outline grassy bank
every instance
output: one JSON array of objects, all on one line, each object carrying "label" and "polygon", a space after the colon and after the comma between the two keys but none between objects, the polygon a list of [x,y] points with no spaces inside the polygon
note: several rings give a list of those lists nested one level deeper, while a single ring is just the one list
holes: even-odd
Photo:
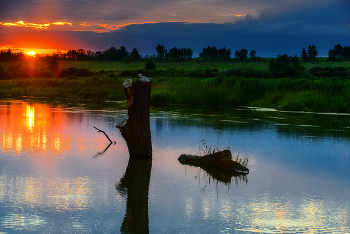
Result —
[{"label": "grassy bank", "polygon": [[[152,97],[152,105],[162,105],[181,104],[190,105],[253,106],[268,107],[286,110],[350,113],[350,62],[308,62],[300,64],[306,68],[298,77],[288,78],[276,78],[268,71],[269,65],[267,60],[262,60],[258,62],[238,62],[226,61],[215,62],[211,61],[193,62],[156,63],[156,70],[150,71],[144,70],[144,63],[128,63],[77,61],[61,61],[59,65],[60,70],[67,69],[67,76],[56,78],[52,76],[45,77],[45,63],[38,60],[35,65],[28,62],[19,67],[36,67],[38,71],[42,71],[44,77],[36,77],[22,78],[13,76],[18,69],[18,63],[10,62],[2,62],[0,65],[11,77],[5,80],[0,80],[0,96],[9,97],[33,96],[37,97],[66,98],[81,101],[88,99],[95,101],[124,101],[125,97],[122,82],[126,79],[136,79],[138,72],[153,78]],[[86,76],[72,75],[68,72],[68,67],[73,67]]]}]

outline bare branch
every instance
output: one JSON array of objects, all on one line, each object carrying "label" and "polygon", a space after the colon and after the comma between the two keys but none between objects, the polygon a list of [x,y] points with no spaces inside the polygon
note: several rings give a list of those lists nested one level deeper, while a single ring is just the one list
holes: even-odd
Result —
[{"label": "bare branch", "polygon": [[[113,142],[108,136],[105,132],[99,129],[94,126],[93,127],[99,131],[97,132],[101,132],[104,133],[104,134],[110,142],[111,143],[113,143]],[[115,140],[114,143],[114,144],[116,144]]]}]

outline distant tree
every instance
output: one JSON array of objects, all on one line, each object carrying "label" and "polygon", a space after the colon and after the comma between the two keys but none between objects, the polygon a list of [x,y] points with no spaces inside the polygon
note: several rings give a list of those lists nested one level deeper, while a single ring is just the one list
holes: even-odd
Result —
[{"label": "distant tree", "polygon": [[98,50],[95,54],[95,59],[99,60],[103,60],[104,59],[104,55],[103,52],[99,51]]},{"label": "distant tree", "polygon": [[109,61],[114,61],[118,60],[118,50],[114,47],[110,47],[110,48],[104,51],[103,54],[103,58]]},{"label": "distant tree", "polygon": [[219,58],[224,59],[230,59],[231,53],[230,49],[226,49],[225,47],[221,48],[220,48],[218,52]]},{"label": "distant tree", "polygon": [[308,61],[309,59],[308,53],[307,52],[304,46],[301,53],[302,62],[303,61]]},{"label": "distant tree", "polygon": [[86,52],[86,54],[88,59],[92,59],[94,57],[95,53],[93,51],[89,50]]},{"label": "distant tree", "polygon": [[308,56],[311,61],[314,61],[316,57],[318,54],[317,50],[315,45],[309,45],[308,50]]},{"label": "distant tree", "polygon": [[331,60],[341,60],[342,57],[343,59],[344,52],[344,48],[339,44],[338,44],[334,46],[333,49],[330,50],[328,54],[328,59]]},{"label": "distant tree", "polygon": [[185,52],[184,57],[188,59],[191,59],[193,55],[193,52],[191,48],[190,50],[189,46],[186,50],[185,48]]},{"label": "distant tree", "polygon": [[80,49],[76,51],[76,56],[78,60],[82,60],[87,59],[86,51],[82,49]]},{"label": "distant tree", "polygon": [[126,50],[125,46],[121,46],[118,50],[118,60],[123,60],[124,57],[128,57],[129,56],[129,52]]},{"label": "distant tree", "polygon": [[244,49],[242,49],[239,51],[236,50],[235,53],[235,58],[240,60],[243,61],[248,58],[248,50],[243,48]]},{"label": "distant tree", "polygon": [[158,44],[156,48],[157,56],[158,59],[164,59],[167,51],[166,50],[164,46],[159,44]]},{"label": "distant tree", "polygon": [[334,49],[336,56],[336,57],[340,59],[343,55],[344,48],[339,44],[335,45],[333,49]]},{"label": "distant tree", "polygon": [[203,48],[201,54],[200,52],[200,57],[205,59],[209,59],[218,58],[219,56],[219,51],[214,45],[213,47],[209,46],[207,48]]},{"label": "distant tree", "polygon": [[78,58],[77,55],[77,51],[75,50],[70,50],[68,51],[67,52],[67,58],[73,60],[77,59]]},{"label": "distant tree", "polygon": [[[200,58],[209,59],[217,58],[224,59],[229,59],[231,55],[231,50],[224,47],[219,49],[217,49],[214,45],[213,47],[209,46],[207,47],[202,49],[202,51],[200,54]],[[193,53],[191,50],[191,54]]]},{"label": "distant tree", "polygon": [[255,50],[251,50],[250,54],[249,52],[250,58],[252,61],[256,60],[257,56],[256,55],[256,51]]},{"label": "distant tree", "polygon": [[345,61],[349,61],[350,59],[350,46],[344,46],[343,49],[343,57]]},{"label": "distant tree", "polygon": [[133,49],[130,55],[131,59],[131,60],[135,61],[140,59],[141,57],[141,56],[136,48],[133,48]]}]

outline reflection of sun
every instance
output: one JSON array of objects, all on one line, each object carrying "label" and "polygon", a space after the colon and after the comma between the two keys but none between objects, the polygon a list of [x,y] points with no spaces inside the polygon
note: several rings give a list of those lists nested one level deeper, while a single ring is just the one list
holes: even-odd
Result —
[{"label": "reflection of sun", "polygon": [[26,54],[30,56],[35,56],[37,54],[35,52],[31,51]]}]

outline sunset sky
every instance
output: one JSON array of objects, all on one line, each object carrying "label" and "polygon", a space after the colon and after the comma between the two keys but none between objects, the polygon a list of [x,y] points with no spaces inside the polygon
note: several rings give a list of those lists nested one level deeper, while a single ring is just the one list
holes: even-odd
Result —
[{"label": "sunset sky", "polygon": [[303,46],[315,45],[320,56],[327,56],[328,52],[335,44],[350,45],[350,0],[175,0],[154,0],[150,1],[132,0],[57,0],[53,1],[41,0],[0,0],[0,49],[11,49],[16,52],[21,51],[25,53],[32,50],[38,53],[51,53],[58,50],[81,49],[96,51],[102,51],[112,47],[126,46],[129,53],[135,46],[141,55],[154,54],[156,45],[161,44],[168,49],[175,47],[190,47],[194,52],[194,56],[198,56],[202,48],[209,46],[223,47],[230,48],[232,52],[244,48],[257,51],[257,55],[263,57],[273,57],[279,54],[300,55]]}]

